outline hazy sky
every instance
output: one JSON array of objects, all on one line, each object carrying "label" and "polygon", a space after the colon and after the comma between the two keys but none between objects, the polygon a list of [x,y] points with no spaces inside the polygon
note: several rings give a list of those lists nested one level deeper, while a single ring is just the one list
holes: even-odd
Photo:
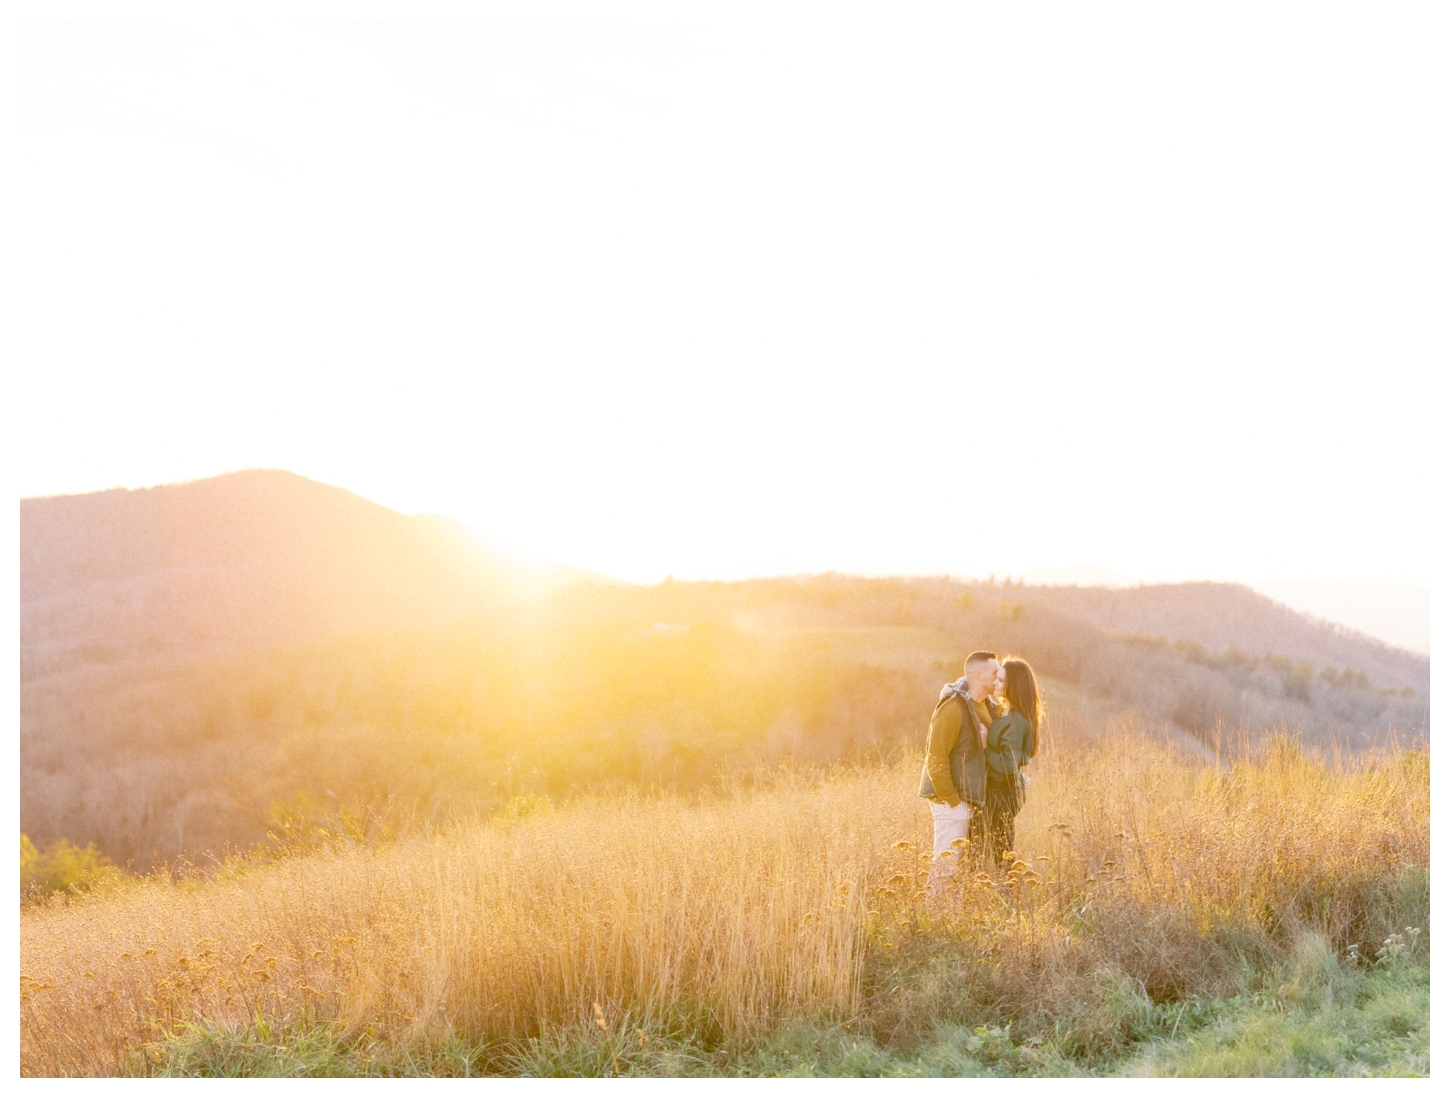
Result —
[{"label": "hazy sky", "polygon": [[1090,563],[1135,577],[1429,582],[1436,546],[1429,513],[1432,368],[1444,368],[1447,82],[1442,29],[1391,5],[985,5],[968,8],[846,8],[747,23],[620,18],[461,25],[31,26],[3,46],[9,175],[5,219],[17,477],[22,496],[186,480],[246,467],[283,467],[409,512],[442,512],[536,553],[632,579],[821,571],[981,574]]}]

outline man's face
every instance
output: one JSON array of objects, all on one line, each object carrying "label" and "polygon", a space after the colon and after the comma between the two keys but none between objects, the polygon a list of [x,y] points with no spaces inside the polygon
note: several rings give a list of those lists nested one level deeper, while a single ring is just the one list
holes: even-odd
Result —
[{"label": "man's face", "polygon": [[969,692],[979,699],[984,698],[993,692],[1001,668],[998,660],[991,660],[969,665],[967,669],[967,684]]}]

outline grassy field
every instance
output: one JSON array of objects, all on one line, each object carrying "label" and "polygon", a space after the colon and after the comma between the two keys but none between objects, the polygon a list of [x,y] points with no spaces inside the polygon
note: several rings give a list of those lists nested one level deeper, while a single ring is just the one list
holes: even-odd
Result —
[{"label": "grassy field", "polygon": [[917,762],[823,771],[788,769],[687,797],[623,795],[579,799],[559,808],[524,798],[508,812],[417,841],[333,848],[270,861],[234,861],[206,880],[134,879],[21,912],[21,1056],[24,1075],[206,1074],[851,1075],[904,1074],[1423,1074],[1428,1072],[1429,754],[1407,747],[1336,760],[1308,757],[1283,738],[1228,766],[1214,767],[1126,728],[1089,745],[1056,747],[1037,760],[1011,871],[992,875],[965,869],[947,903],[928,907],[922,889],[931,848],[928,815],[914,793]]}]

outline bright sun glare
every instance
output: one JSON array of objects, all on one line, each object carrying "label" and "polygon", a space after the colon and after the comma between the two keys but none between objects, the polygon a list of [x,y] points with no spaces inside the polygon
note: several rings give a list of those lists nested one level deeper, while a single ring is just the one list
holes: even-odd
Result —
[{"label": "bright sun glare", "polygon": [[[12,253],[27,276],[16,288],[19,482],[22,496],[179,481],[247,467],[283,467],[407,512],[442,512],[532,553],[634,580],[815,572],[980,574],[1093,563],[1136,579],[1251,578],[1428,582],[1433,543],[1417,474],[1429,462],[1430,267],[1443,227],[1432,39],[1405,37],[1393,13],[1319,12],[1311,25],[1267,10],[1247,37],[1216,7],[1189,15],[1064,8],[1048,30],[1025,11],[975,9],[932,27],[802,18],[770,26],[633,19],[594,23],[195,27],[37,25],[20,31],[8,66],[28,105],[16,129]],[[987,513],[1021,516],[1011,539],[984,530]]]}]

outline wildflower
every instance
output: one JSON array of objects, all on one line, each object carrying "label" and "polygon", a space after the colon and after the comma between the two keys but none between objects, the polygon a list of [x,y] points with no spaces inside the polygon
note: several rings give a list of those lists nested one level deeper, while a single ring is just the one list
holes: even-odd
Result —
[{"label": "wildflower", "polygon": [[898,840],[892,844],[893,848],[899,851],[905,851],[910,849],[912,844],[905,840]]}]

